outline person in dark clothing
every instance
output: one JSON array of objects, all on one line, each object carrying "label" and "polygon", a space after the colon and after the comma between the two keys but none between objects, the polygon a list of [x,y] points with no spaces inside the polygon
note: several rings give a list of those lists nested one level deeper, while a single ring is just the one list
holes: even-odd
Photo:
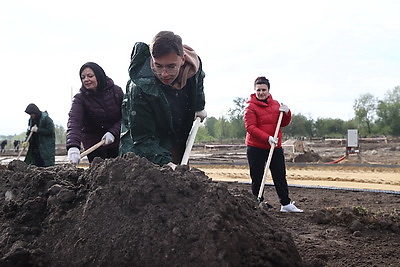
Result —
[{"label": "person in dark clothing", "polygon": [[97,64],[93,62],[87,62],[80,68],[79,73],[82,84],[79,92],[74,96],[69,114],[66,145],[68,152],[68,158],[70,162],[76,164],[80,162],[81,142],[85,151],[86,150],[97,143],[104,139],[105,141],[102,146],[87,155],[89,162],[92,162],[95,157],[99,157],[104,159],[117,157],[119,153],[120,134],[121,126],[121,106],[124,93],[120,87],[114,84],[113,80],[107,76],[102,68]]},{"label": "person in dark clothing", "polygon": [[53,120],[48,115],[47,111],[42,111],[34,104],[32,103],[27,106],[25,112],[31,116],[28,122],[27,140],[23,143],[23,147],[27,147],[29,144],[29,147],[24,161],[28,164],[32,164],[40,167],[44,167],[53,166],[55,163],[55,133]]},{"label": "person in dark clothing", "polygon": [[197,116],[203,121],[207,114],[204,109],[205,103],[203,80],[205,76],[200,58],[193,49],[186,45],[182,45],[182,38],[170,31],[161,31],[153,39],[150,45],[138,41],[133,48],[129,70],[130,80],[127,85],[126,94],[122,106],[123,116],[120,154],[131,152],[143,157],[156,164],[161,165],[166,164],[175,169],[176,165],[180,164],[186,147],[186,142],[194,120]]},{"label": "person in dark clothing", "polygon": [[13,144],[14,148],[14,151],[17,152],[19,151],[20,141],[21,140],[14,140]]},{"label": "person in dark clothing", "polygon": [[1,149],[1,153],[4,153],[5,151],[5,147],[7,144],[7,140],[3,140],[0,145]]}]

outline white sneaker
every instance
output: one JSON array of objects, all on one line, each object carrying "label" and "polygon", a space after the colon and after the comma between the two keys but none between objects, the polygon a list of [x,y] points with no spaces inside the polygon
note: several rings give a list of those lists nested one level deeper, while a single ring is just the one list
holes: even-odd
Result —
[{"label": "white sneaker", "polygon": [[294,205],[295,202],[294,201],[288,204],[283,206],[282,204],[280,211],[281,212],[295,212],[300,213],[304,211],[298,208]]}]

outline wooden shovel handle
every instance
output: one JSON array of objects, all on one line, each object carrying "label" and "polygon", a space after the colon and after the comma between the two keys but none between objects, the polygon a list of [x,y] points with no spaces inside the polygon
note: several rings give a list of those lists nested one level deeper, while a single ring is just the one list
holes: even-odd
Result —
[{"label": "wooden shovel handle", "polygon": [[193,123],[193,125],[190,134],[189,134],[187,142],[185,151],[181,161],[181,165],[187,165],[189,159],[190,153],[192,149],[197,132],[201,122],[201,120],[198,116]]},{"label": "wooden shovel handle", "polygon": [[[272,157],[275,148],[275,144],[273,143],[270,148],[266,165],[264,171],[262,182],[259,190],[258,197],[259,202],[261,202],[261,201],[263,194],[266,180]],[[274,136],[275,140],[278,136],[283,116],[283,112],[281,110],[279,117],[277,125],[275,131]]]},{"label": "wooden shovel handle", "polygon": [[81,159],[101,146],[105,143],[105,139],[102,139],[102,140],[86,150],[80,154],[80,157]]},{"label": "wooden shovel handle", "polygon": [[[25,147],[22,147],[22,148],[17,157],[17,159],[18,161],[22,153],[25,149]],[[28,142],[30,139],[33,133],[31,130],[30,133],[27,138],[24,142]]]}]

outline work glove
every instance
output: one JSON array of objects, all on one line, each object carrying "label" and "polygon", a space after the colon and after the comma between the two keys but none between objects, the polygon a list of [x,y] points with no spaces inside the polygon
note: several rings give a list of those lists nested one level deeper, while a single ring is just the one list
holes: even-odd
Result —
[{"label": "work glove", "polygon": [[269,136],[269,137],[268,141],[271,147],[273,144],[276,145],[278,144],[278,138],[274,138],[273,136]]},{"label": "work glove", "polygon": [[22,148],[25,148],[29,146],[29,142],[26,141],[22,143]]},{"label": "work glove", "polygon": [[35,125],[33,126],[32,126],[30,131],[33,132],[37,132],[38,131],[38,127]]},{"label": "work glove", "polygon": [[175,170],[177,166],[177,165],[172,162],[170,162],[165,165],[168,165],[170,167],[171,167],[172,170]]},{"label": "work glove", "polygon": [[281,104],[280,109],[279,107],[279,111],[284,112],[286,115],[289,111],[289,109],[287,105]]},{"label": "work glove", "polygon": [[200,111],[196,111],[195,114],[195,120],[198,116],[201,120],[202,123],[203,121],[207,116],[207,113],[204,109]]},{"label": "work glove", "polygon": [[80,161],[80,150],[76,147],[72,147],[68,149],[68,158],[70,162],[74,164],[78,164]]},{"label": "work glove", "polygon": [[102,139],[106,140],[105,141],[104,145],[108,145],[111,144],[115,141],[115,137],[110,132],[106,132],[103,136]]}]

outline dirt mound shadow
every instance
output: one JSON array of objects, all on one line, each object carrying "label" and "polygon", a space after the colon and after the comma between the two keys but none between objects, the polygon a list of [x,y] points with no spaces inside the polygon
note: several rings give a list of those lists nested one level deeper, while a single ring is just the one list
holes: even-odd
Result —
[{"label": "dirt mound shadow", "polygon": [[200,170],[180,166],[174,171],[166,167],[159,167],[131,153],[121,158],[105,160],[95,159],[90,168],[85,171],[69,164],[46,168],[39,168],[16,161],[10,163],[7,170],[0,170],[1,194],[5,197],[0,200],[1,208],[0,265],[5,266],[224,266],[302,266],[302,262],[291,236],[263,209],[258,207],[252,195],[247,191],[227,188],[226,184],[213,182]]}]

